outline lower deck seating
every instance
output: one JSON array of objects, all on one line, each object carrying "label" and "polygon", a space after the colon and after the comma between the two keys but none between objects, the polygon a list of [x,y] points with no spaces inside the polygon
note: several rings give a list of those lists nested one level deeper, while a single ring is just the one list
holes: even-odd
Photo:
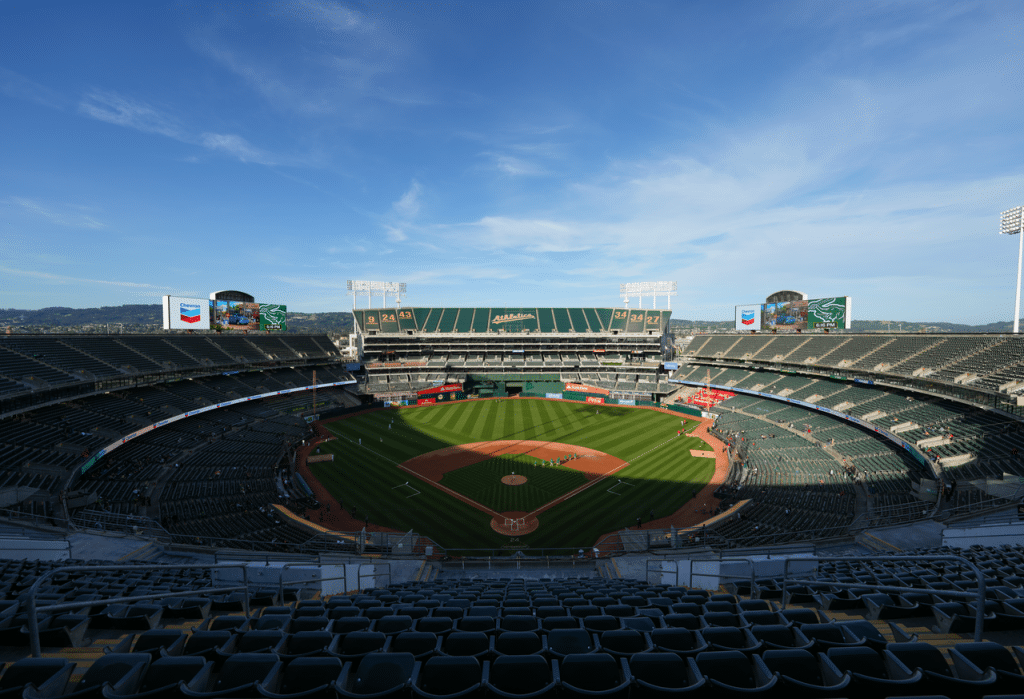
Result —
[{"label": "lower deck seating", "polygon": [[[990,582],[981,644],[973,642],[969,600],[952,596],[974,588],[973,572],[957,561],[821,561],[810,584],[784,586],[781,578],[741,579],[713,591],[656,581],[599,578],[495,579],[439,578],[431,582],[404,582],[328,596],[291,586],[212,595],[203,592],[217,584],[209,571],[196,568],[105,570],[61,573],[48,578],[39,591],[44,657],[30,660],[21,590],[60,563],[23,561],[0,564],[0,578],[7,586],[0,598],[0,690],[28,696],[298,696],[458,697],[485,691],[502,696],[641,696],[679,694],[707,697],[759,694],[778,696],[989,696],[1020,693],[1024,653],[1011,641],[1024,625],[1021,546],[966,551],[928,550],[915,554],[965,554]],[[113,595],[182,594],[113,606],[102,601]],[[48,613],[44,605],[76,601],[86,604],[71,613]],[[881,593],[878,586],[908,586],[918,591],[904,594]]]}]

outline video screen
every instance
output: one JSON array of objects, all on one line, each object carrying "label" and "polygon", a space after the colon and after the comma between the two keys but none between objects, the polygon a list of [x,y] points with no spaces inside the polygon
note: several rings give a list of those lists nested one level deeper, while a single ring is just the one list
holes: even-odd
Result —
[{"label": "video screen", "polygon": [[762,323],[762,328],[779,328],[806,329],[808,320],[808,301],[800,300],[767,304],[763,304]]},{"label": "video screen", "polygon": [[211,329],[221,328],[223,330],[255,331],[260,329],[260,305],[256,303],[218,300],[212,303],[210,318]]},{"label": "video screen", "polygon": [[259,327],[261,331],[280,331],[282,332],[287,330],[287,309],[286,305],[278,304],[259,304],[258,314],[259,322]]}]

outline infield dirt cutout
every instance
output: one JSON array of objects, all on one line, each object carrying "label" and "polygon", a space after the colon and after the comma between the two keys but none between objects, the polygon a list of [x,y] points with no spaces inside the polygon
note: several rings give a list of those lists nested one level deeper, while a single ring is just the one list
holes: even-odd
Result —
[{"label": "infield dirt cutout", "polygon": [[[529,440],[497,440],[458,445],[420,455],[403,463],[400,467],[425,481],[431,482],[451,495],[492,516],[491,527],[496,532],[511,536],[526,535],[539,527],[537,515],[590,487],[599,480],[624,468],[628,463],[606,453],[580,446],[561,443]],[[527,454],[544,461],[569,457],[561,466],[584,473],[587,479],[585,484],[548,502],[531,512],[497,512],[455,491],[439,485],[444,474],[506,454]],[[525,476],[504,476],[501,481],[508,485],[519,485],[526,482]]]}]

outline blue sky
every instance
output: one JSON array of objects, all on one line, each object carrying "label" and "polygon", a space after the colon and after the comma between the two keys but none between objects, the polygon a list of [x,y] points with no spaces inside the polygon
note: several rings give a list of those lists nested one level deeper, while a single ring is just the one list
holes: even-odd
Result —
[{"label": "blue sky", "polygon": [[1017,240],[998,235],[1000,211],[1024,203],[1024,6],[1018,2],[403,2],[349,3],[61,2],[4,0],[0,13],[0,307],[91,306],[158,302],[162,293],[205,296],[216,289],[242,289],[296,311],[347,310],[346,279],[406,281],[410,291],[404,305],[617,305],[621,281],[678,280],[674,317],[718,320],[782,287],[818,296],[851,295],[854,318],[985,323],[1012,317]]}]

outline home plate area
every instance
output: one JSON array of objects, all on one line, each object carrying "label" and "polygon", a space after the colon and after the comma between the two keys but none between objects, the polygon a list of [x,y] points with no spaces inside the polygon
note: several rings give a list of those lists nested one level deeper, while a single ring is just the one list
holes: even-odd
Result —
[{"label": "home plate area", "polygon": [[490,523],[491,529],[500,534],[508,536],[518,536],[530,533],[536,530],[539,525],[539,521],[537,517],[524,512],[506,512],[492,518]]}]

